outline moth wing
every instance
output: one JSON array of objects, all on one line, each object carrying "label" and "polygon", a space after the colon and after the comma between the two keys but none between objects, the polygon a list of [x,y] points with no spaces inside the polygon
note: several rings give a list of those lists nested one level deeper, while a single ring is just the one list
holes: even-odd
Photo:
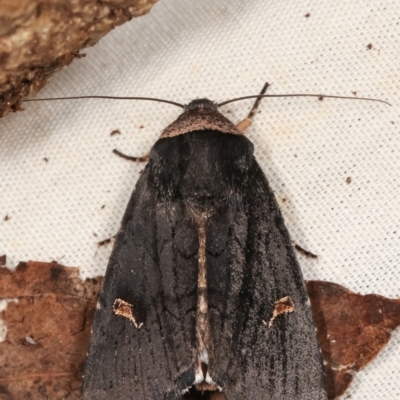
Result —
[{"label": "moth wing", "polygon": [[[138,183],[129,203],[109,261],[93,324],[92,335],[84,375],[83,400],[120,400],[179,399],[182,391],[193,384],[194,377],[193,361],[195,357],[195,324],[198,238],[196,230],[192,229],[181,202],[162,204],[158,203],[148,178],[149,173],[147,166]],[[116,300],[130,304],[127,316],[119,315],[112,309]]]},{"label": "moth wing", "polygon": [[[257,399],[296,400],[318,400],[327,399],[321,355],[307,295],[301,271],[293,251],[290,238],[280,211],[266,177],[254,159],[249,171],[248,190],[244,194],[241,210],[235,205],[229,205],[213,217],[207,232],[207,266],[208,298],[213,344],[210,360],[210,375],[223,390],[229,400]],[[289,295],[294,304],[293,312],[279,315],[271,321],[275,302]]]}]

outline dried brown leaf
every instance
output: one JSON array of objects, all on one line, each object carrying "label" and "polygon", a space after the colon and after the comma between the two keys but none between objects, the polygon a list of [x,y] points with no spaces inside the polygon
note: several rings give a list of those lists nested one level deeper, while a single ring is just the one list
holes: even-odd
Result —
[{"label": "dried brown leaf", "polygon": [[80,279],[78,269],[65,267],[54,263],[42,263],[28,262],[18,266],[15,273],[4,267],[0,267],[0,299],[18,298],[18,302],[9,302],[7,307],[0,315],[7,327],[6,340],[0,343],[0,398],[5,400],[18,399],[80,399],[81,379],[97,297],[102,283],[102,278],[83,281]]},{"label": "dried brown leaf", "polygon": [[324,360],[327,378],[328,394],[329,399],[333,399],[343,394],[350,384],[354,374],[374,359],[381,350],[389,341],[393,330],[400,325],[400,300],[389,299],[379,295],[361,295],[354,293],[339,285],[331,282],[313,281],[306,282],[312,306],[314,319],[318,329],[318,336]]}]

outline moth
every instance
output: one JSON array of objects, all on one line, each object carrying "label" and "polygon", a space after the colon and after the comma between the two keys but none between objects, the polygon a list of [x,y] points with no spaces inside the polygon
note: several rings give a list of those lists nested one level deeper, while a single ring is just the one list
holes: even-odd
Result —
[{"label": "moth", "polygon": [[254,157],[254,146],[241,130],[220,113],[216,104],[208,99],[198,99],[189,103],[179,117],[165,129],[151,150],[148,162],[137,183],[124,215],[108,265],[96,312],[85,370],[82,396],[84,400],[179,400],[186,393],[222,391],[228,400],[259,399],[315,400],[326,399],[323,365],[309,302],[302,276],[281,212],[266,177]]}]

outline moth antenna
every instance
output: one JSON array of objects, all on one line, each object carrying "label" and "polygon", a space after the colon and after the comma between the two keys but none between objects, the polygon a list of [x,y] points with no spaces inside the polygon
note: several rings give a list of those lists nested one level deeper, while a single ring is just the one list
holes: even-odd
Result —
[{"label": "moth antenna", "polygon": [[258,94],[260,95],[254,95],[241,97],[225,101],[218,104],[217,105],[218,108],[224,105],[234,102],[247,99],[255,98],[259,98],[259,100],[262,98],[267,97],[271,98],[276,97],[316,97],[321,101],[325,98],[331,98],[351,100],[360,100],[378,102],[386,104],[390,106],[392,105],[390,103],[383,100],[371,98],[356,97],[338,96],[334,95],[312,94],[278,94],[274,95],[268,94],[262,94],[264,95]]},{"label": "moth antenna", "polygon": [[184,105],[179,103],[163,99],[144,97],[128,97],[106,96],[74,96],[72,97],[49,98],[30,99],[26,99],[22,101],[25,102],[48,101],[62,100],[66,100],[87,99],[106,99],[127,100],[137,100],[152,101],[165,103],[177,106],[184,109]]}]

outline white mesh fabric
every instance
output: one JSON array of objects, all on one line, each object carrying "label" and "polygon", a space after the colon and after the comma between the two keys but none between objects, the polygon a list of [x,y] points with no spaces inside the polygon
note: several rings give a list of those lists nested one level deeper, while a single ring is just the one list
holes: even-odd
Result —
[{"label": "white mesh fabric", "polygon": [[[274,190],[292,236],[296,242],[320,256],[317,261],[299,257],[305,279],[331,280],[362,294],[375,293],[394,298],[400,296],[400,234],[399,178],[400,142],[399,127],[400,3],[394,0],[319,1],[211,0],[195,1],[161,0],[147,16],[132,21],[117,29],[59,75],[40,93],[40,97],[87,95],[153,96],[185,103],[196,97],[207,97],[216,101],[258,93],[266,80],[272,84],[269,93],[317,93],[364,96],[388,99],[394,106],[359,101],[300,99],[264,99],[248,135],[256,147],[256,155]],[[9,266],[14,266],[21,260],[59,261],[65,265],[79,267],[83,277],[104,274],[112,244],[98,248],[97,242],[115,234],[142,166],[118,158],[111,151],[115,148],[132,155],[142,155],[148,151],[162,129],[179,115],[180,109],[159,103],[94,100],[80,100],[67,102],[26,103],[26,111],[1,119],[0,153],[0,253],[7,253]],[[389,344],[373,362],[357,375],[351,388],[343,398],[362,399],[400,399],[400,333],[398,329]],[[252,100],[225,106],[222,110],[234,123],[240,121],[250,109]],[[120,129],[121,135],[109,136],[113,129]]]}]

